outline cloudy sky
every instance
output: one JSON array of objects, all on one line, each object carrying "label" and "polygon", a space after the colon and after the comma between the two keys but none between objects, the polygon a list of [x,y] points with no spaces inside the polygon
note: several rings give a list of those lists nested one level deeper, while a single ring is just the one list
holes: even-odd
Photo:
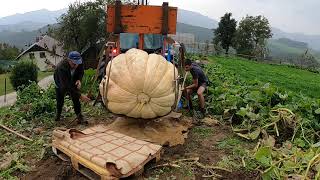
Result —
[{"label": "cloudy sky", "polygon": [[[217,20],[226,12],[232,12],[237,20],[246,15],[255,15],[262,14],[268,18],[272,26],[277,27],[288,32],[302,32],[308,34],[320,34],[320,0],[167,0],[170,5],[184,9],[199,12]],[[56,10],[64,8],[71,2],[77,1],[75,0],[1,0],[0,13],[0,17],[11,15],[17,13],[21,13],[44,8],[51,10]],[[161,5],[164,0],[148,0],[152,4]]]}]

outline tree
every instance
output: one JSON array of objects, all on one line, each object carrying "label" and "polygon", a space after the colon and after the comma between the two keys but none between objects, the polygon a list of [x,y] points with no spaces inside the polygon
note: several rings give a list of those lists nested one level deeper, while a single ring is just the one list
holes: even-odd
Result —
[{"label": "tree", "polygon": [[235,19],[231,18],[232,14],[233,13],[227,13],[222,17],[221,18],[218,28],[214,30],[214,35],[215,35],[214,39],[214,43],[216,44],[221,43],[222,48],[225,50],[226,56],[229,52],[230,45],[231,46],[233,46],[233,42],[235,35],[237,22]]},{"label": "tree", "polygon": [[38,73],[38,69],[36,64],[35,64],[31,61],[21,61],[16,65],[15,65],[11,72],[10,78],[12,86],[13,86],[15,90],[18,90],[18,88],[24,85],[26,86],[27,85],[31,84],[31,82],[37,82]]},{"label": "tree", "polygon": [[0,60],[10,60],[14,59],[18,56],[20,51],[17,47],[13,46],[11,46],[8,44],[4,43],[0,43]]},{"label": "tree", "polygon": [[236,32],[236,49],[238,54],[243,54],[253,56],[265,57],[267,51],[266,46],[266,41],[267,39],[272,37],[271,28],[267,18],[264,17],[260,15],[260,16],[253,17],[255,16],[248,16],[240,21],[238,28]]},{"label": "tree", "polygon": [[314,56],[310,53],[309,49],[307,49],[301,56],[301,58],[299,58],[300,64],[300,68],[306,67],[316,69],[317,66],[319,66],[319,63]]},{"label": "tree", "polygon": [[206,57],[209,53],[210,45],[209,46],[209,42],[207,39],[205,42],[205,48],[204,49]]},{"label": "tree", "polygon": [[[97,41],[106,39],[107,35],[106,28],[106,14],[105,5],[114,3],[116,0],[94,0],[92,1],[87,1],[83,2],[77,1],[69,5],[69,8],[66,14],[63,14],[58,21],[58,28],[55,29],[49,28],[48,33],[52,35],[56,38],[63,43],[64,49],[68,51],[73,50],[82,50],[86,45],[91,44],[95,44]],[[121,1],[125,4],[130,3],[128,0]]]},{"label": "tree", "polygon": [[83,48],[89,43],[94,44],[102,38],[106,38],[106,25],[105,20],[106,14],[105,9],[105,5],[111,2],[111,0],[97,0],[93,1],[82,2],[78,1],[72,4],[70,4],[67,13],[62,15],[58,21],[59,26],[53,33],[58,40],[63,43],[65,50],[77,50],[79,51]]}]

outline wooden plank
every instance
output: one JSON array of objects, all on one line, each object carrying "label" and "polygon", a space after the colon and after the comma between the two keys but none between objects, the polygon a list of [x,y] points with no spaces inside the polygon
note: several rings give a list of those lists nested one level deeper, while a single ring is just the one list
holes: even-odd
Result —
[{"label": "wooden plank", "polygon": [[18,136],[24,139],[29,141],[33,141],[33,140],[17,132],[13,130],[12,130],[4,125],[0,124],[0,127]]},{"label": "wooden plank", "polygon": [[[121,21],[123,33],[131,33],[152,34],[161,34],[162,32],[163,11],[162,6],[141,6],[121,5]],[[168,34],[176,34],[177,12],[177,7],[169,7],[168,18]],[[107,13],[107,32],[114,32],[115,26],[115,6],[111,5],[106,7]]]}]

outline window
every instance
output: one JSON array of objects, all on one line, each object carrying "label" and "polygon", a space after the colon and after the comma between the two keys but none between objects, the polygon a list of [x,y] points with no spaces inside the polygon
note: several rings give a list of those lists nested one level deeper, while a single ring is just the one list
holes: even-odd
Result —
[{"label": "window", "polygon": [[29,53],[29,57],[30,59],[34,59],[35,57],[34,53]]},{"label": "window", "polygon": [[46,58],[46,56],[45,52],[40,52],[40,58]]}]

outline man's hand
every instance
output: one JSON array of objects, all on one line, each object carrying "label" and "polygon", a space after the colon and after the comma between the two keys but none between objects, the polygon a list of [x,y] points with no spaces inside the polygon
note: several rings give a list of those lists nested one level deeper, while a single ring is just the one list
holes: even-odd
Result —
[{"label": "man's hand", "polygon": [[82,94],[81,93],[80,100],[86,103],[90,102],[92,100],[86,96]]},{"label": "man's hand", "polygon": [[81,81],[79,80],[77,80],[75,84],[78,90],[79,89],[81,88]]}]

